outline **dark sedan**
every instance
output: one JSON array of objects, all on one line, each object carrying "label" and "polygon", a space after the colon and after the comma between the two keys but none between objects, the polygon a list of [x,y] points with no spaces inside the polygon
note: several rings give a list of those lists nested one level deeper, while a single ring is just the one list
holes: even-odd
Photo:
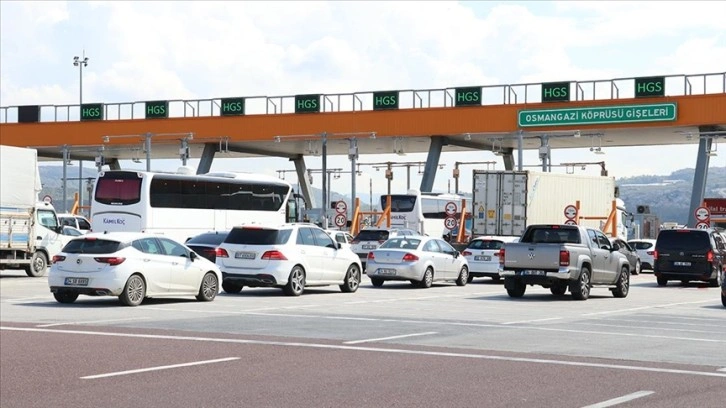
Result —
[{"label": "dark sedan", "polygon": [[203,233],[193,237],[186,241],[185,245],[201,256],[213,262],[216,262],[216,249],[224,240],[230,231],[210,231],[212,232]]}]

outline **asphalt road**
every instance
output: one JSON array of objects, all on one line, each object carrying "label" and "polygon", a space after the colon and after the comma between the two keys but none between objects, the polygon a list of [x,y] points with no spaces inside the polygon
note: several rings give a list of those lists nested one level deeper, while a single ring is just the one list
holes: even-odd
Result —
[{"label": "asphalt road", "polygon": [[239,295],[220,294],[214,302],[202,303],[189,299],[150,299],[135,309],[121,306],[116,298],[82,297],[72,305],[57,304],[47,289],[47,280],[5,271],[0,276],[0,407],[75,407],[139,405],[145,407],[530,407],[721,407],[726,405],[726,309],[720,304],[719,289],[697,284],[658,287],[652,274],[633,276],[630,296],[615,300],[607,289],[593,289],[591,299],[581,302],[553,296],[543,288],[529,287],[523,299],[509,299],[501,284],[481,278],[464,287],[441,283],[429,289],[417,289],[403,283],[374,288],[367,282],[354,294],[342,294],[337,287],[312,288],[299,298],[286,297],[277,289],[244,289]]}]

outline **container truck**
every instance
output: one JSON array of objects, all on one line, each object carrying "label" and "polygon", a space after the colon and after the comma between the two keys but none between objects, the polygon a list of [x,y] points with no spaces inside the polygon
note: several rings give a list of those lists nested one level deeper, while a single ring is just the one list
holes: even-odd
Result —
[{"label": "container truck", "polygon": [[[472,233],[474,237],[485,235],[512,236],[521,236],[527,226],[534,224],[576,224],[602,229],[615,206],[614,220],[616,233],[612,235],[612,228],[608,227],[605,233],[627,240],[632,222],[632,214],[628,213],[622,200],[617,197],[614,177],[527,171],[495,171],[473,170],[473,193],[471,209],[473,220]],[[576,206],[579,200],[579,209],[575,212]]]},{"label": "container truck", "polygon": [[64,242],[60,234],[61,230],[54,207],[48,202],[39,202],[38,197],[41,187],[36,150],[32,149],[0,145],[0,269],[23,268],[28,276],[36,277],[45,275],[50,259],[60,251]]}]

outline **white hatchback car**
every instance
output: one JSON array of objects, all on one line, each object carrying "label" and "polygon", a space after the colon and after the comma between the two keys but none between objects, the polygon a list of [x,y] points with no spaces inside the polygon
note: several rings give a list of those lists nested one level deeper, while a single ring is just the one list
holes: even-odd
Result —
[{"label": "white hatchback car", "polygon": [[471,282],[473,278],[480,277],[490,277],[495,281],[500,281],[500,276],[498,271],[499,265],[499,251],[505,243],[514,242],[518,241],[519,237],[511,236],[481,236],[472,240],[461,254],[467,259],[469,266],[469,281]]},{"label": "white hatchback car", "polygon": [[244,286],[255,287],[281,287],[286,295],[297,296],[301,295],[306,287],[315,286],[338,285],[343,292],[355,292],[359,287],[362,269],[360,259],[350,248],[335,241],[322,229],[313,224],[301,223],[289,223],[274,227],[265,227],[249,225],[233,228],[224,241],[216,250],[216,262],[223,274],[222,288],[229,293],[239,293]]},{"label": "white hatchback car", "polygon": [[654,259],[655,247],[656,239],[633,239],[626,242],[635,249],[641,261],[641,269],[653,270],[654,264]]},{"label": "white hatchback car", "polygon": [[138,306],[146,297],[194,295],[201,301],[212,301],[220,291],[221,272],[215,264],[200,256],[180,243],[163,236],[141,233],[114,232],[110,233],[89,233],[69,241],[58,255],[54,256],[48,277],[48,284],[56,300],[61,303],[73,303],[79,295],[100,296],[118,296],[123,305]]}]

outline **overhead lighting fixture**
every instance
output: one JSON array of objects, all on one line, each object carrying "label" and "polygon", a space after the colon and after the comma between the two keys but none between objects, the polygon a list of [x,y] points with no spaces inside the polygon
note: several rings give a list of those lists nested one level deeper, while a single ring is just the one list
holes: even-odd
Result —
[{"label": "overhead lighting fixture", "polygon": [[574,134],[573,136],[576,138],[580,138],[581,137],[581,133],[578,129]]}]

